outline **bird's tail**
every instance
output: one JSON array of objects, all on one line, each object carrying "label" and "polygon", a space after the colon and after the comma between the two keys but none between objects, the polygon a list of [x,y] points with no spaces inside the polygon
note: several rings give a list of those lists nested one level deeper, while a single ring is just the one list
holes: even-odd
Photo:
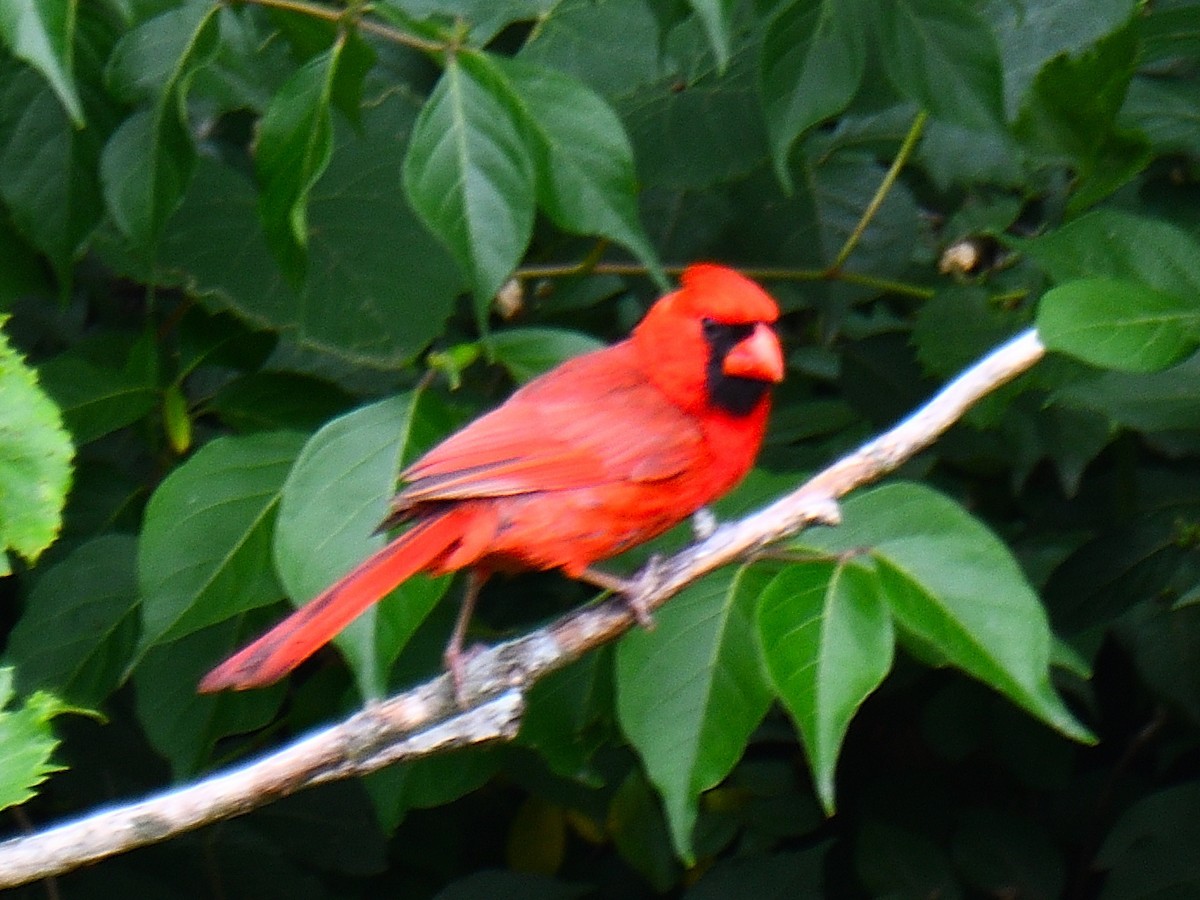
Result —
[{"label": "bird's tail", "polygon": [[209,693],[227,689],[243,690],[268,685],[285,676],[329,641],[367,608],[414,574],[427,568],[460,538],[468,509],[457,507],[418,523],[367,559],[307,604],[208,673],[199,684],[198,692]]}]

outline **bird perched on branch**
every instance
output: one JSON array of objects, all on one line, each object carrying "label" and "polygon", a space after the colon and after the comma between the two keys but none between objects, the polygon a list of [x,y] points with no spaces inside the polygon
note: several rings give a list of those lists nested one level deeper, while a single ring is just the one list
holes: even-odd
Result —
[{"label": "bird perched on branch", "polygon": [[[784,378],[784,359],[773,325],[779,315],[775,302],[760,286],[729,268],[698,263],[684,270],[680,288],[658,299],[625,341],[565,362],[517,390],[504,404],[447,438],[400,474],[405,483],[393,499],[385,527],[408,523],[408,529],[271,630],[211,671],[200,683],[201,692],[260,687],[285,676],[369,607],[413,574],[468,570],[465,598],[444,658],[461,692],[464,636],[479,589],[492,572],[560,569],[567,575],[634,598],[631,583],[595,568],[593,564],[657,536],[733,488],[751,468],[763,438],[770,405],[770,388]],[[649,621],[646,609],[633,608],[640,621]]]}]

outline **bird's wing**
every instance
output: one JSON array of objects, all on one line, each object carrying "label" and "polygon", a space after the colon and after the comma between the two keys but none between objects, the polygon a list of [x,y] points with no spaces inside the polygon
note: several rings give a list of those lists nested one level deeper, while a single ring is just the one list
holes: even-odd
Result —
[{"label": "bird's wing", "polygon": [[468,425],[411,465],[401,476],[409,482],[395,498],[394,507],[401,510],[422,503],[591,487],[617,481],[633,482],[660,481],[680,475],[699,458],[704,436],[696,421],[670,402],[633,366],[625,345],[618,345],[573,360],[519,390],[501,407]]}]

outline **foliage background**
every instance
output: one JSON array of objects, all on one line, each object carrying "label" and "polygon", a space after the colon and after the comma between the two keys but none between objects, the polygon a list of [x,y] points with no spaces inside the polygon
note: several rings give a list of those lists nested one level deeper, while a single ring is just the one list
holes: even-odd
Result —
[{"label": "foliage background", "polygon": [[[666,280],[662,267],[708,257],[760,274],[782,303],[790,366],[758,473],[720,511],[729,516],[777,493],[906,412],[964,364],[1033,322],[1057,354],[991,399],[894,482],[848,501],[846,529],[803,536],[797,561],[722,572],[671,602],[654,633],[638,633],[539,686],[518,744],[438,759],[288,798],[238,820],[59,879],[62,896],[585,896],[1190,897],[1200,888],[1200,620],[1197,616],[1200,173],[1200,3],[1116,0],[389,0],[338,7],[295,0],[11,0],[0,5],[0,445],[0,534],[11,574],[0,582],[5,671],[0,676],[0,798],[12,833],[146,792],[276,744],[379,693],[432,675],[454,611],[446,582],[412,581],[283,686],[239,696],[197,697],[192,688],[205,669],[366,553],[399,463],[555,361],[624,334]],[[511,634],[589,597],[579,586],[542,574],[494,586],[474,626],[483,640]]]}]

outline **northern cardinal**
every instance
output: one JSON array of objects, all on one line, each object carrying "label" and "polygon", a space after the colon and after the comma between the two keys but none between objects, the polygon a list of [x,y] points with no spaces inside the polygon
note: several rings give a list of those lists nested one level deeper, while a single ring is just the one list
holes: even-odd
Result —
[{"label": "northern cardinal", "polygon": [[[629,595],[630,584],[592,565],[664,532],[737,484],[752,466],[762,441],[770,405],[769,388],[783,379],[784,360],[773,326],[778,306],[760,286],[729,268],[699,263],[684,270],[681,288],[660,298],[625,341],[567,361],[516,391],[504,404],[452,435],[400,473],[406,483],[392,501],[386,526],[411,521],[407,530],[270,631],[211,671],[200,683],[200,692],[261,687],[286,675],[370,606],[416,572],[440,574],[466,568],[471,577],[444,661],[461,690],[464,636],[478,589],[493,571],[562,569],[569,576]],[[649,618],[646,610],[634,610],[641,621]]]}]

